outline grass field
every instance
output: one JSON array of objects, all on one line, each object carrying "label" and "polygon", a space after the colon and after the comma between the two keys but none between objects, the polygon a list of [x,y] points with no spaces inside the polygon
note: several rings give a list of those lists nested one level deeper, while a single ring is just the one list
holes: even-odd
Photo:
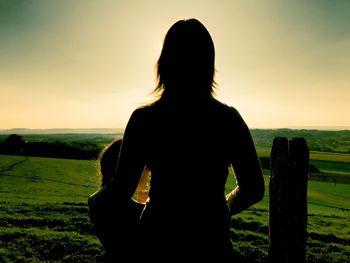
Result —
[{"label": "grass field", "polygon": [[[0,262],[104,262],[103,250],[88,219],[86,202],[89,195],[98,189],[100,183],[96,173],[96,161],[10,156],[0,156]],[[310,180],[308,186],[308,208],[309,214],[308,223],[307,258],[308,262],[349,262],[350,254],[350,209],[350,184],[335,183],[332,181]],[[238,215],[232,217],[232,226],[231,233],[237,262],[266,262],[268,243],[268,189],[269,175],[267,170],[265,176],[266,191],[264,199],[259,203]],[[327,161],[328,173],[342,173],[343,176],[350,177],[350,173],[346,170],[350,163],[343,162],[329,162],[329,160],[316,160],[320,162]],[[234,176],[230,176],[227,185],[227,192],[235,186]]]},{"label": "grass field", "polygon": [[96,164],[94,161],[47,158],[23,157],[7,156],[1,156],[0,162],[2,167],[6,169],[9,165],[18,163],[10,172],[2,172],[0,188],[0,200],[14,201],[23,200],[27,202],[85,202],[88,195],[99,188],[99,179],[96,174]]},{"label": "grass field", "polygon": [[[318,151],[310,151],[309,159],[310,159],[309,163],[313,165],[319,169],[322,173],[316,173],[310,174],[312,180],[314,180],[339,184],[350,184],[350,154],[346,153],[320,152]],[[260,157],[269,157],[271,153],[271,149],[268,147],[263,147],[259,146],[261,147],[257,147],[257,152]]]},{"label": "grass field", "polygon": [[[350,154],[346,153],[340,153],[326,152],[314,151],[310,151],[310,160],[322,161],[333,162],[343,163],[350,164]],[[257,147],[256,149],[258,153],[259,156],[262,156],[269,157],[271,153],[271,148],[269,147]]]}]

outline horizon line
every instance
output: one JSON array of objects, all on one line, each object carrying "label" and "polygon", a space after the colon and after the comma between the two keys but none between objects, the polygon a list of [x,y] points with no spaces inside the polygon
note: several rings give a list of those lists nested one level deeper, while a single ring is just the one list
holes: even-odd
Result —
[{"label": "horizon line", "polygon": [[[108,127],[110,128],[16,128],[0,129],[0,134],[8,134],[18,132],[22,132],[27,134],[34,133],[74,133],[120,133],[124,132],[125,128],[114,128]],[[281,130],[285,129],[296,130],[309,130],[332,131],[345,131],[350,130],[350,126],[287,126],[285,127],[249,127],[250,130]]]}]

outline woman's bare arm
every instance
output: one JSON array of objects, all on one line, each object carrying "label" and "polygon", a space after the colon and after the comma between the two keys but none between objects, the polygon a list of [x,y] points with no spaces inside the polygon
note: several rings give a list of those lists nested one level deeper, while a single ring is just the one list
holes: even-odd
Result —
[{"label": "woman's bare arm", "polygon": [[249,129],[244,121],[237,111],[235,111],[236,115],[235,119],[234,138],[233,148],[234,153],[232,156],[231,163],[235,173],[237,184],[236,188],[226,195],[226,197],[230,210],[231,215],[236,214],[246,209],[252,205],[263,199],[265,188],[263,174],[257,154]]},{"label": "woman's bare arm", "polygon": [[145,166],[144,153],[145,148],[144,145],[144,132],[145,127],[143,123],[144,119],[140,110],[136,110],[130,118],[124,133],[123,140],[114,176],[113,177],[112,186],[113,192],[117,200],[122,202],[125,201],[129,201],[133,196],[140,179]]}]

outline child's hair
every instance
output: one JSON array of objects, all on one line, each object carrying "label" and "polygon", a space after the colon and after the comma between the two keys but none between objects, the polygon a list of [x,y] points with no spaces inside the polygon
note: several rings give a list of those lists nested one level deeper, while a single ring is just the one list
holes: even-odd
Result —
[{"label": "child's hair", "polygon": [[122,142],[121,138],[115,140],[110,144],[104,148],[100,154],[99,162],[100,166],[100,173],[102,178],[102,182],[101,183],[102,187],[112,180],[113,175],[115,171],[116,166]]},{"label": "child's hair", "polygon": [[[104,187],[107,183],[111,181],[115,171],[119,155],[120,150],[122,143],[122,139],[120,138],[115,140],[104,149],[101,153],[99,159],[100,169],[100,173],[102,178],[101,187]],[[134,195],[133,199],[141,203],[145,203],[148,197],[148,190],[149,170],[145,167]]]}]

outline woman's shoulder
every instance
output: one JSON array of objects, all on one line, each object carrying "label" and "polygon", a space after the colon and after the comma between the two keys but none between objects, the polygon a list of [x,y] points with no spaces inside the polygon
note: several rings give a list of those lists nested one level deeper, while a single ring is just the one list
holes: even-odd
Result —
[{"label": "woman's shoulder", "polygon": [[143,105],[139,107],[136,108],[132,113],[131,118],[135,120],[144,121],[149,120],[150,117],[151,119],[153,115],[156,110],[157,106],[156,104],[150,104],[148,105]]},{"label": "woman's shoulder", "polygon": [[212,101],[215,106],[216,107],[221,111],[230,116],[235,116],[239,117],[240,115],[239,111],[233,106],[229,105],[218,100],[214,98],[213,99]]}]

